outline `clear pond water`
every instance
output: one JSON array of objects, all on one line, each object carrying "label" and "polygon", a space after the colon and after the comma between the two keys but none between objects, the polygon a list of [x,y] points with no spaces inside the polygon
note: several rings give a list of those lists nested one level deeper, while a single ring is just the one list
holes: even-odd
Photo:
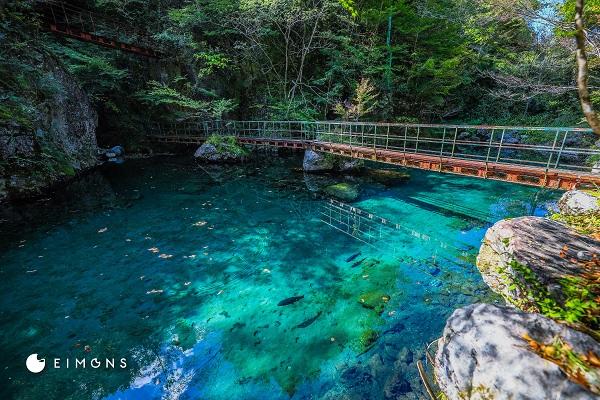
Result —
[{"label": "clear pond water", "polygon": [[[544,213],[557,194],[517,185],[411,170],[410,181],[387,183],[363,177],[304,176],[297,168],[302,160],[294,156],[273,161],[223,167],[200,167],[188,159],[168,158],[133,161],[106,167],[75,182],[59,200],[37,202],[32,210],[20,210],[2,223],[0,258],[1,399],[339,399],[422,398],[424,393],[417,374],[416,361],[423,358],[423,348],[441,334],[446,319],[455,308],[479,301],[497,301],[482,281],[473,262],[486,228],[501,218]],[[361,187],[361,197],[350,205],[319,196],[314,190],[323,185],[345,179]],[[35,375],[25,370],[25,360],[32,352],[47,360],[46,370]],[[88,361],[86,368],[74,368],[75,359]],[[97,369],[89,367],[93,357],[104,364]],[[106,359],[116,359],[116,368],[105,368]],[[49,367],[54,358],[60,358],[60,369]],[[283,300],[296,296],[288,305],[277,305]],[[126,358],[126,368],[119,368],[120,358]]]}]

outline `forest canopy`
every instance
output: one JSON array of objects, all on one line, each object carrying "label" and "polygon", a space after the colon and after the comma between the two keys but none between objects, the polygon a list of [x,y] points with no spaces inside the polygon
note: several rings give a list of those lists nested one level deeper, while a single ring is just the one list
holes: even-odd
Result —
[{"label": "forest canopy", "polygon": [[[577,97],[574,28],[574,0],[559,1],[527,0],[173,0],[84,0],[70,3],[110,17],[113,22],[142,31],[163,55],[158,61],[51,35],[43,30],[36,1],[9,2],[2,10],[2,31],[0,71],[2,89],[1,120],[18,120],[26,127],[28,110],[43,100],[46,91],[52,91],[52,82],[43,82],[43,76],[36,77],[35,66],[41,55],[53,57],[75,76],[90,95],[100,112],[101,129],[112,131],[136,131],[145,121],[223,118],[307,120],[318,119],[352,119],[390,121],[487,123],[554,126],[584,125]],[[597,27],[600,0],[587,1],[585,12],[592,103],[599,108],[598,74],[600,67],[600,44]]]}]

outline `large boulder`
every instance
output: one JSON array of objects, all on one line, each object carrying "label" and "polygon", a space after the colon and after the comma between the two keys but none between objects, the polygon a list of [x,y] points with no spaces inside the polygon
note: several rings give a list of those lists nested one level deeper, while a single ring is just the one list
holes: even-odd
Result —
[{"label": "large boulder", "polygon": [[600,211],[600,199],[586,192],[578,190],[572,190],[563,194],[558,203],[558,206],[561,214],[570,215],[581,215]]},{"label": "large boulder", "polygon": [[328,157],[324,154],[308,149],[305,152],[303,162],[303,170],[307,172],[318,172],[333,171],[335,164],[333,157]]},{"label": "large boulder", "polygon": [[[577,234],[562,224],[545,218],[533,217],[523,217],[499,221],[486,232],[477,260],[477,266],[484,280],[492,290],[503,296],[507,302],[525,311],[538,312],[563,310],[567,301],[576,298],[590,306],[594,304],[595,291],[599,286],[590,281],[600,273],[598,258],[600,251],[600,242],[589,237]],[[590,322],[583,316],[579,322],[585,323]],[[567,318],[557,314],[557,319]]]},{"label": "large boulder", "polygon": [[588,335],[568,328],[538,314],[530,314],[511,308],[485,304],[476,304],[456,310],[448,320],[438,346],[435,363],[435,373],[438,385],[450,400],[469,399],[563,399],[578,400],[600,398],[600,371],[597,357],[600,353],[600,345]]},{"label": "large boulder", "polygon": [[248,155],[248,150],[241,145],[237,143],[236,139],[232,137],[222,137],[212,136],[196,150],[194,154],[195,158],[201,161],[215,163],[228,163],[244,161]]}]

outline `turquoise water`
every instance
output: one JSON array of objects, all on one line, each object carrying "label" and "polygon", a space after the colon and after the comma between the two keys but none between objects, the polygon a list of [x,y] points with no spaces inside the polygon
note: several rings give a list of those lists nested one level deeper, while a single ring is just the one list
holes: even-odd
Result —
[{"label": "turquoise water", "polygon": [[[305,177],[297,169],[302,159],[290,157],[267,163],[252,163],[239,167],[200,167],[188,160],[173,158],[133,161],[107,167],[82,179],[56,200],[38,202],[33,209],[17,212],[19,226],[4,220],[0,253],[0,280],[1,374],[0,398],[31,399],[340,399],[421,398],[425,396],[416,371],[416,361],[423,358],[423,348],[440,335],[446,318],[455,308],[479,301],[497,301],[483,283],[473,262],[486,228],[500,218],[543,213],[556,194],[516,185],[410,170],[411,180],[386,186],[365,178]],[[361,187],[361,197],[350,205],[324,198],[311,191],[324,184],[345,179]],[[74,359],[116,359],[117,368],[73,368]],[[47,368],[37,376],[25,370],[25,360],[32,352],[47,360]],[[305,296],[286,306],[277,303],[294,296]],[[60,358],[61,369],[48,368],[53,358]],[[126,368],[118,368],[120,358],[126,358]]]}]

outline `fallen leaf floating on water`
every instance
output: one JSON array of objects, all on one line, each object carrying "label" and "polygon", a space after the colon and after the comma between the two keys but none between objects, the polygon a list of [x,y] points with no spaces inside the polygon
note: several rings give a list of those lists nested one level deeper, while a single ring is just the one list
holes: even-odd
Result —
[{"label": "fallen leaf floating on water", "polygon": [[184,284],[185,286],[189,286],[191,283],[191,281],[186,282]]},{"label": "fallen leaf floating on water", "polygon": [[146,294],[158,294],[163,293],[163,290],[161,289],[153,289],[151,290],[146,292]]},{"label": "fallen leaf floating on water", "polygon": [[168,259],[174,256],[170,254],[163,254],[165,253],[161,254],[160,253],[159,258],[164,259]]},{"label": "fallen leaf floating on water", "polygon": [[107,231],[109,229],[106,227],[100,229],[99,228],[98,233],[103,233]]},{"label": "fallen leaf floating on water", "polygon": [[192,224],[192,225],[197,227],[201,227],[207,224],[207,222],[205,221],[198,221]]},{"label": "fallen leaf floating on water", "polygon": [[269,273],[270,275],[271,271],[269,269],[265,268],[263,270],[264,273]]},{"label": "fallen leaf floating on water", "polygon": [[153,253],[158,253],[159,251],[159,249],[155,247],[151,247],[153,248],[150,248],[147,250]]}]

